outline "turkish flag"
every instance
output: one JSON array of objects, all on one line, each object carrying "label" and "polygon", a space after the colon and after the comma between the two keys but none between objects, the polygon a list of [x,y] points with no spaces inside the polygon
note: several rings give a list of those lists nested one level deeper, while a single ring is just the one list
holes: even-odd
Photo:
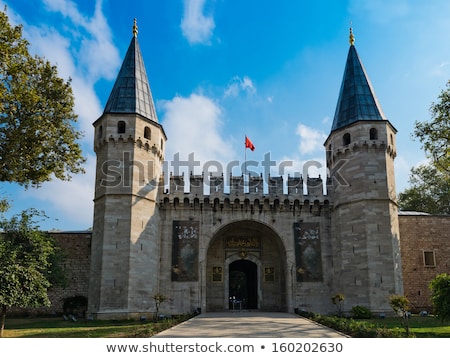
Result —
[{"label": "turkish flag", "polygon": [[255,147],[251,141],[246,135],[245,137],[245,148],[249,148],[252,151],[254,151]]}]

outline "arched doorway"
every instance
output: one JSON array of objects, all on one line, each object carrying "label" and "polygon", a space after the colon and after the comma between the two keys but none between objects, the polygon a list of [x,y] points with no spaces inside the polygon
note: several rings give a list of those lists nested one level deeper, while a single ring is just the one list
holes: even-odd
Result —
[{"label": "arched doorway", "polygon": [[243,309],[257,309],[258,299],[257,294],[258,290],[257,271],[257,265],[249,260],[237,260],[229,264],[229,291],[228,289],[230,300],[230,309],[234,309],[238,308]]},{"label": "arched doorway", "polygon": [[[287,311],[287,282],[289,282],[285,248],[279,235],[270,227],[263,223],[249,220],[243,220],[224,225],[212,238],[207,250],[206,257],[205,307],[206,311],[220,311],[239,308],[244,309],[256,309],[264,311]],[[233,308],[232,301],[233,297],[237,301]]]}]

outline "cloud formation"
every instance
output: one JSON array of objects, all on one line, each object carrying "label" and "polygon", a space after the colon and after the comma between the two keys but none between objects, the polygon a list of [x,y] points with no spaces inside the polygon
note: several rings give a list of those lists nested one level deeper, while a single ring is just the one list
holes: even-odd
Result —
[{"label": "cloud formation", "polygon": [[205,0],[184,0],[184,12],[181,24],[182,32],[190,44],[209,44],[215,27],[215,23],[213,17],[204,15]]},{"label": "cloud formation", "polygon": [[299,124],[296,129],[296,133],[300,138],[299,146],[299,150],[301,154],[308,154],[313,153],[319,151],[323,151],[323,144],[327,137],[325,133],[321,131],[307,126],[302,124]]},{"label": "cloud formation", "polygon": [[158,103],[161,107],[164,113],[162,123],[165,129],[168,139],[168,144],[166,147],[166,161],[172,161],[176,153],[180,153],[180,160],[187,160],[189,154],[194,152],[194,160],[201,162],[196,168],[195,174],[201,174],[204,168],[204,164],[208,162],[215,161],[219,162],[223,164],[235,159],[235,152],[231,144],[229,139],[224,138],[222,127],[222,110],[218,104],[210,98],[203,95],[194,93],[187,97],[178,96],[170,100]]},{"label": "cloud formation", "polygon": [[243,76],[245,77],[241,78],[238,76],[234,76],[232,80],[230,82],[224,93],[224,97],[236,97],[242,92],[249,94],[253,94],[256,93],[256,89],[252,81],[248,76]]}]

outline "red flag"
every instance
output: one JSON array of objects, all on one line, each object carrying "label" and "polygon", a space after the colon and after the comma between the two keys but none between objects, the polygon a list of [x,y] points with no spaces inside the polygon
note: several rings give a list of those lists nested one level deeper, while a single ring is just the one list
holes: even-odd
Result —
[{"label": "red flag", "polygon": [[245,148],[248,148],[252,151],[254,151],[255,147],[248,137],[246,135],[245,137]]}]

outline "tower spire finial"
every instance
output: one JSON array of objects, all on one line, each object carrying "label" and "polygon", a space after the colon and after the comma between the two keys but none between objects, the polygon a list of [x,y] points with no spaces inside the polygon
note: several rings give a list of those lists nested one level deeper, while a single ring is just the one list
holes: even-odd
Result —
[{"label": "tower spire finial", "polygon": [[353,46],[355,41],[355,38],[352,30],[351,23],[350,21],[350,29],[349,42],[351,46]]},{"label": "tower spire finial", "polygon": [[133,32],[133,36],[136,37],[137,37],[138,31],[137,22],[136,18],[134,18],[134,22],[132,32]]}]

